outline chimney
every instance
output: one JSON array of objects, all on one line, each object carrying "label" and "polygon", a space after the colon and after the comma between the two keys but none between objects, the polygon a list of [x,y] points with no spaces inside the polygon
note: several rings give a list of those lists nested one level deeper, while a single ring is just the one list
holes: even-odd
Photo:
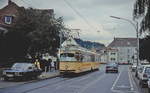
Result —
[{"label": "chimney", "polygon": [[8,0],[8,5],[12,3],[12,1],[10,0]]}]

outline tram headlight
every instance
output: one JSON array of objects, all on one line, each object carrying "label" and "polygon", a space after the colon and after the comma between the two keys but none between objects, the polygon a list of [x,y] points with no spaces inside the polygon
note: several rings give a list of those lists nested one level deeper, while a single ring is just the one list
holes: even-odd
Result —
[{"label": "tram headlight", "polygon": [[2,74],[5,75],[6,75],[6,72],[4,70]]},{"label": "tram headlight", "polygon": [[65,69],[67,70],[68,69],[68,65],[65,65]]}]

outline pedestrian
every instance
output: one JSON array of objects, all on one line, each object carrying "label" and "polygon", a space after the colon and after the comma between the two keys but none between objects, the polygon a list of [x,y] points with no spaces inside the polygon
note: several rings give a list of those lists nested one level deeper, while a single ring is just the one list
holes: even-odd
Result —
[{"label": "pedestrian", "polygon": [[54,65],[55,67],[54,62],[54,61],[51,62],[51,66],[52,72],[54,69]]},{"label": "pedestrian", "polygon": [[49,70],[49,64],[48,60],[45,60],[45,66],[46,64],[45,68],[46,66],[46,72],[50,71]]},{"label": "pedestrian", "polygon": [[55,60],[54,62],[54,68],[56,71],[57,68],[57,64]]},{"label": "pedestrian", "polygon": [[48,64],[50,72],[52,67],[51,66],[51,64],[52,60],[50,59],[48,59]]},{"label": "pedestrian", "polygon": [[34,63],[38,69],[42,69],[40,67],[40,63],[38,59],[36,59]]},{"label": "pedestrian", "polygon": [[44,73],[45,67],[44,59],[41,59],[40,64],[42,70]]}]

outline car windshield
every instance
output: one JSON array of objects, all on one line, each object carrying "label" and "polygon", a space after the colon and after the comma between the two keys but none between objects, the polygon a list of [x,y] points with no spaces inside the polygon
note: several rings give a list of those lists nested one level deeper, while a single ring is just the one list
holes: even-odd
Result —
[{"label": "car windshield", "polygon": [[108,63],[107,66],[117,66],[117,64],[115,63]]},{"label": "car windshield", "polygon": [[145,72],[145,73],[150,74],[150,67],[146,67]]},{"label": "car windshield", "polygon": [[11,69],[20,70],[24,70],[28,68],[31,64],[23,63],[15,63],[12,67]]}]

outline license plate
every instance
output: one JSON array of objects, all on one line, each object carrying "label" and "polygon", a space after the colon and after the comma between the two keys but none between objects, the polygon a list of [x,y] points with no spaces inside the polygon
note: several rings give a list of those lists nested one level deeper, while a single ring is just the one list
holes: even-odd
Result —
[{"label": "license plate", "polygon": [[5,76],[9,77],[13,77],[13,75],[12,74],[8,74]]}]

